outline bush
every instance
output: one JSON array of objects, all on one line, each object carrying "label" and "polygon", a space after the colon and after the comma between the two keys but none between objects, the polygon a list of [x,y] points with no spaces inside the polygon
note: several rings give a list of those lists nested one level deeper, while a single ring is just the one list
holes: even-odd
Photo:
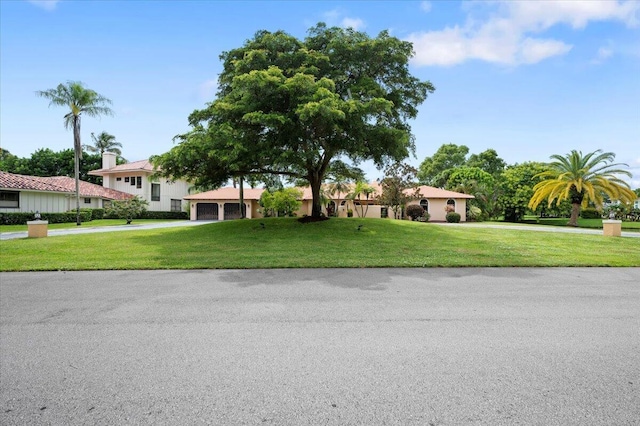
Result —
[{"label": "bush", "polygon": [[140,218],[146,211],[147,201],[137,196],[131,199],[120,201],[112,201],[111,205],[107,210],[107,216],[126,220],[126,224],[130,224],[135,218]]},{"label": "bush", "polygon": [[105,210],[106,209],[100,208],[96,208],[91,210],[92,216],[92,220],[99,220],[104,218]]},{"label": "bush", "polygon": [[[36,213],[28,213],[24,212],[20,213],[16,212],[17,213],[0,213],[0,224],[5,225],[25,225],[29,221],[35,220],[34,215]],[[76,222],[76,211],[71,212],[57,213],[41,213],[41,220],[47,220],[50,224],[57,223],[71,223]],[[80,211],[80,218],[81,222],[87,222],[91,221],[91,212],[85,211]]]},{"label": "bush", "polygon": [[189,220],[189,214],[185,211],[145,211],[140,215],[139,219],[154,219],[167,220],[176,219]]},{"label": "bush", "polygon": [[407,206],[405,212],[407,216],[411,218],[411,220],[415,221],[424,216],[425,212],[422,206],[416,204],[412,204]]},{"label": "bush", "polygon": [[594,208],[584,208],[586,209],[582,209],[580,214],[581,218],[586,219],[600,219],[601,217],[601,213],[597,210]]},{"label": "bush", "polygon": [[459,223],[461,219],[461,215],[455,212],[448,212],[446,216],[446,221],[450,223]]}]

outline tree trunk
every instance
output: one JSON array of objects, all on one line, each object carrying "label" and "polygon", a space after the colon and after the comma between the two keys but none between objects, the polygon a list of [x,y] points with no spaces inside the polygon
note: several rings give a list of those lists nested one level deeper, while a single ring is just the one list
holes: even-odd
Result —
[{"label": "tree trunk", "polygon": [[569,221],[567,225],[577,227],[578,225],[578,219],[580,211],[581,205],[580,203],[573,203],[572,205],[571,216]]},{"label": "tree trunk", "polygon": [[76,206],[76,221],[77,227],[81,225],[80,215],[79,188],[79,164],[82,154],[80,142],[80,120],[79,116],[74,116],[73,126],[74,140],[74,157],[75,163],[74,167],[75,177],[75,184]]},{"label": "tree trunk", "polygon": [[312,194],[312,208],[311,217],[321,217],[322,210],[320,193],[321,183],[321,179],[315,175],[310,181],[310,183]]},{"label": "tree trunk", "polygon": [[239,176],[239,183],[240,213],[241,219],[247,218],[246,217],[246,210],[244,202],[244,196],[243,185],[244,181],[243,176]]}]

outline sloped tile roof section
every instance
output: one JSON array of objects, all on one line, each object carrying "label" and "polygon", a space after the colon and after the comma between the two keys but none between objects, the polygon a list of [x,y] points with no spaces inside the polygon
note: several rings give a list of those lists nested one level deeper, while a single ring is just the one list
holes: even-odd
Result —
[{"label": "sloped tile roof section", "polygon": [[[228,187],[224,187],[218,189],[184,197],[187,200],[235,200],[239,199],[239,188]],[[466,194],[423,185],[418,187],[421,198],[438,199],[472,199],[476,197]],[[244,188],[244,200],[259,200],[264,189],[260,189]],[[296,188],[302,192],[302,200],[312,200],[312,193],[310,187]],[[382,193],[382,187],[375,181],[370,183],[376,192],[369,197],[372,199]],[[346,191],[340,193],[341,199],[345,198],[347,194],[353,190],[354,184]],[[413,193],[413,190],[406,190],[405,193]]]},{"label": "sloped tile roof section", "polygon": [[[189,200],[239,200],[239,188],[227,187],[217,189],[192,195],[185,196],[184,199]],[[245,200],[259,200],[265,189],[244,188],[243,195]]]},{"label": "sloped tile roof section", "polygon": [[88,175],[104,176],[102,175],[109,174],[122,173],[138,171],[153,172],[154,170],[153,166],[149,160],[140,160],[137,161],[119,165],[109,169],[101,169],[90,171]]},{"label": "sloped tile roof section", "polygon": [[[44,177],[21,175],[0,171],[0,188],[12,190],[23,190],[49,192],[66,193],[71,194],[75,193],[75,179],[70,177],[63,176],[51,177]],[[130,199],[134,197],[133,195],[112,189],[102,187],[102,186],[83,181],[80,181],[80,195],[83,197],[94,197],[112,200],[121,200]]]}]

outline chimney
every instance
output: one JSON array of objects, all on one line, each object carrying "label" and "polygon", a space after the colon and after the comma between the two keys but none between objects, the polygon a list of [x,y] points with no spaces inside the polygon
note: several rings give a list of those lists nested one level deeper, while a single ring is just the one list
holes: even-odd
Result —
[{"label": "chimney", "polygon": [[116,154],[114,153],[108,152],[104,152],[102,155],[102,169],[110,169],[115,167],[116,165]]}]

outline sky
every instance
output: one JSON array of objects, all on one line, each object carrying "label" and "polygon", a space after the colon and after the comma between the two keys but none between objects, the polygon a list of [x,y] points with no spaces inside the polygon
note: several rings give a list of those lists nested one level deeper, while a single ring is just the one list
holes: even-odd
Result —
[{"label": "sky", "polygon": [[[113,117],[82,118],[82,142],[91,143],[90,134],[107,131],[123,144],[123,156],[132,162],[171,150],[174,136],[189,131],[187,116],[214,99],[221,65],[219,54],[241,46],[259,30],[283,31],[302,39],[317,22],[361,30],[373,37],[385,29],[398,39],[412,41],[415,53],[409,68],[415,77],[429,81],[437,88],[420,107],[418,117],[410,123],[415,137],[416,155],[407,161],[415,166],[447,142],[466,146],[476,154],[492,147],[509,164],[548,160],[552,154],[564,155],[575,149],[587,153],[599,149],[616,154],[616,162],[626,163],[633,177],[627,180],[633,188],[640,188],[640,1],[435,1],[143,1],[1,0],[0,5],[0,146],[18,157],[28,157],[39,148],[61,150],[73,147],[73,134],[63,126],[64,107],[49,107],[47,99],[36,96],[36,91],[50,89],[68,81],[79,81],[112,101]],[[366,162],[363,166],[369,179],[381,178],[383,173]]]}]

